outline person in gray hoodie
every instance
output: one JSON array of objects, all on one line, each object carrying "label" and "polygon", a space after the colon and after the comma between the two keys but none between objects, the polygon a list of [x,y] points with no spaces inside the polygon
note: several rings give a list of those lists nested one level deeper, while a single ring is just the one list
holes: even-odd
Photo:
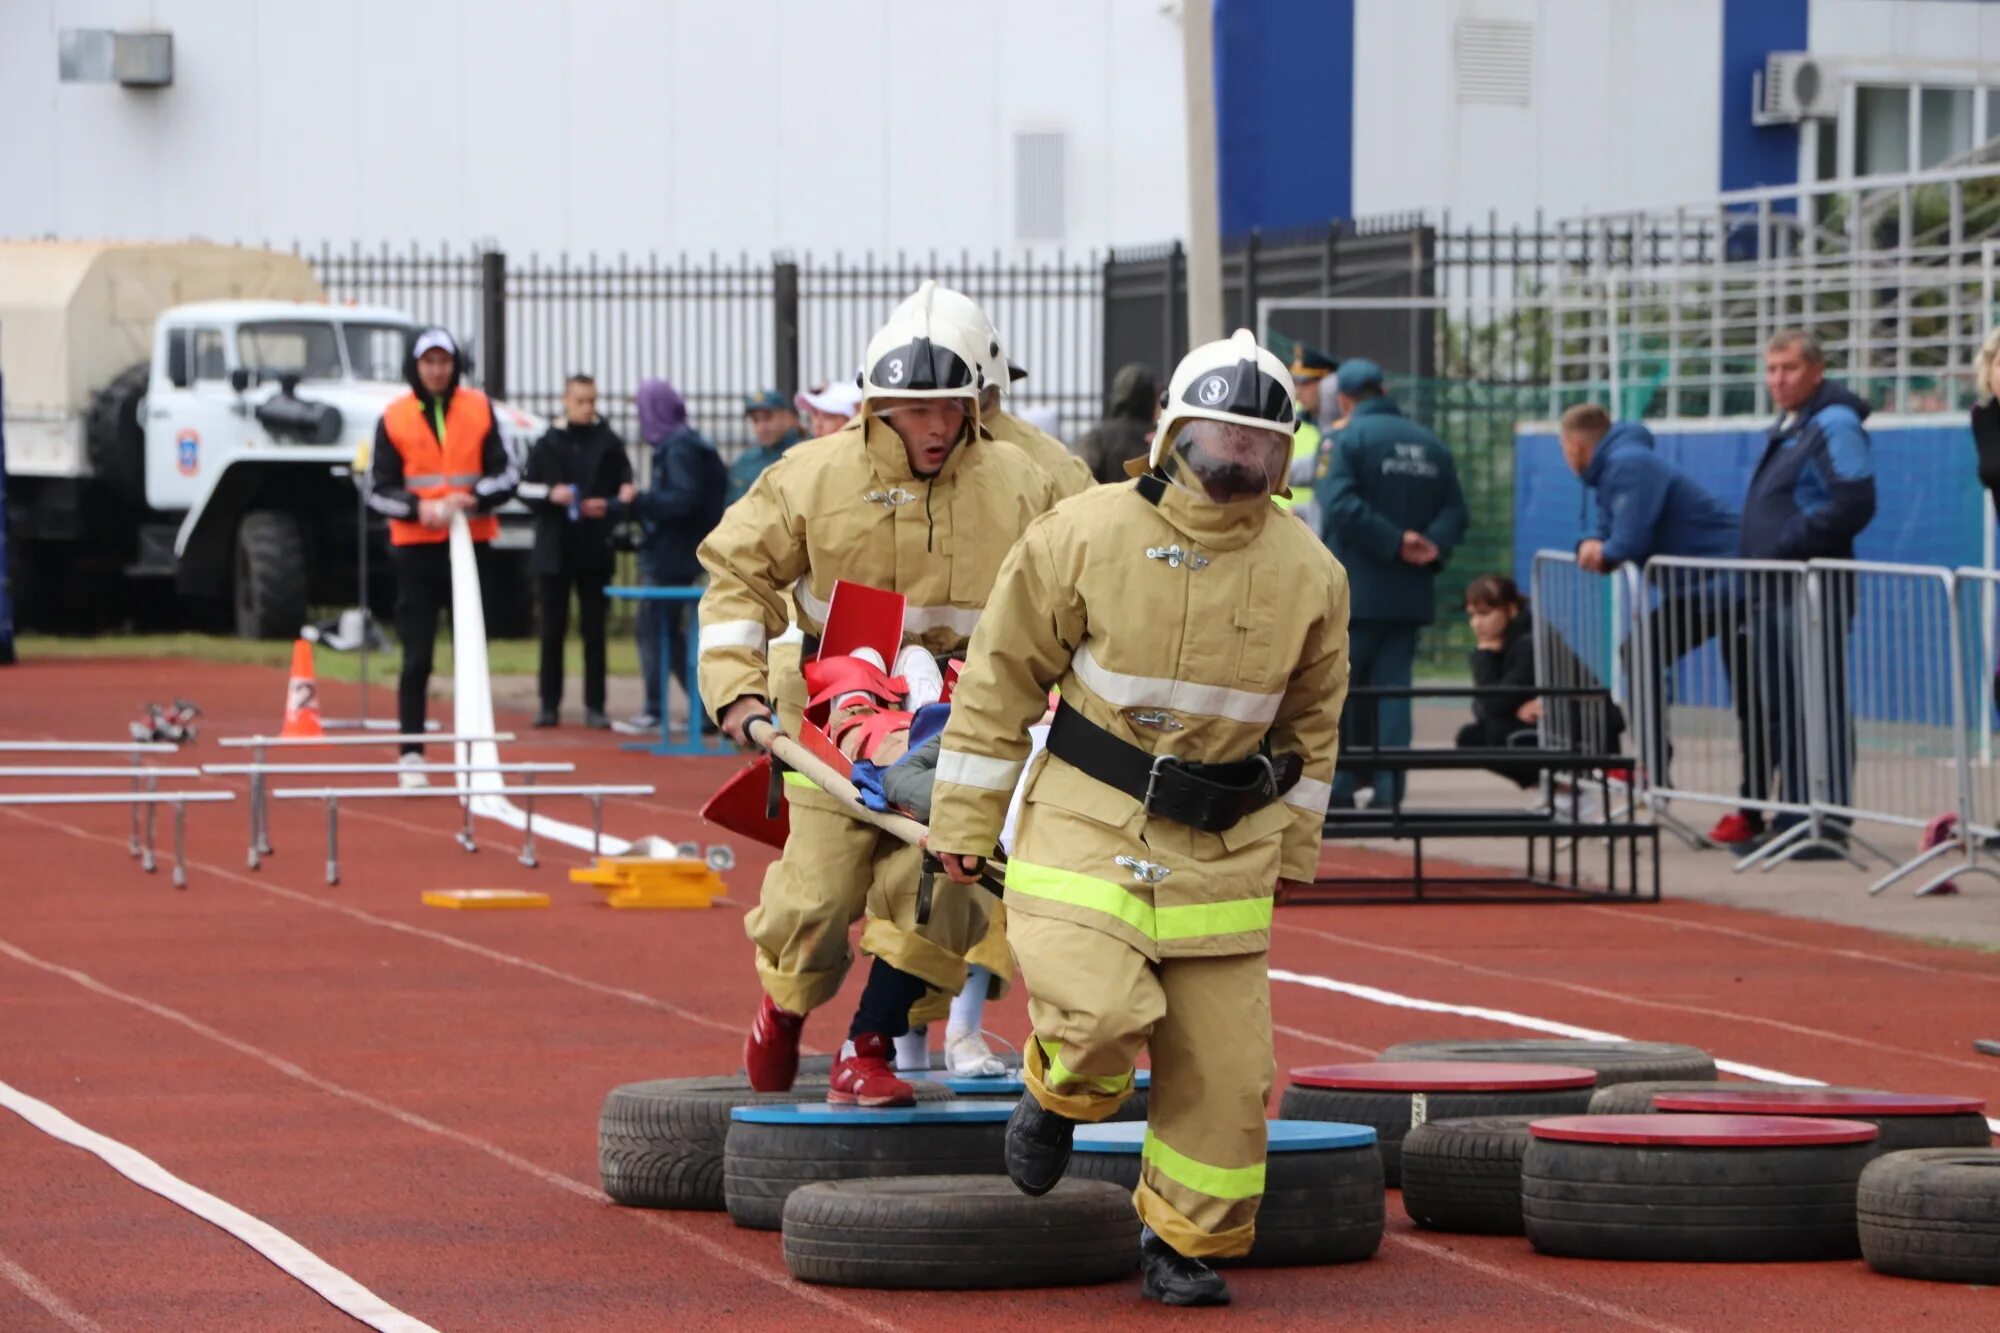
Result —
[{"label": "person in gray hoodie", "polygon": [[[691,426],[683,396],[665,379],[644,379],[634,394],[643,439],[653,449],[649,484],[634,497],[633,510],[642,527],[637,560],[642,583],[653,586],[696,586],[704,576],[695,550],[721,519],[728,485],[728,470],[712,444]],[[693,697],[687,671],[692,605],[684,602],[643,601],[638,618],[637,640],[645,686],[644,712],[619,729],[641,732],[659,726],[666,715],[663,667]]]}]

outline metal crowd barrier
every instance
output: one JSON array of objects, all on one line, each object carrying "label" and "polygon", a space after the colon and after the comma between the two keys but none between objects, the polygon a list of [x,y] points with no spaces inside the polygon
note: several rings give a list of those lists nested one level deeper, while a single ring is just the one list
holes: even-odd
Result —
[{"label": "metal crowd barrier", "polygon": [[[132,775],[134,793],[147,791],[145,756],[177,754],[178,744],[170,742],[0,741],[0,754],[129,755],[131,768],[119,770],[117,776]],[[130,855],[141,860],[143,868],[150,874],[157,868],[153,852],[154,815],[158,802],[135,800],[131,805],[128,850]],[[72,770],[70,775],[81,777],[81,771]],[[189,769],[184,776],[200,776]]]},{"label": "metal crowd barrier", "polygon": [[[572,796],[588,797],[592,811],[592,853],[598,854],[602,836],[602,800],[608,796],[654,796],[656,788],[648,783],[627,785],[523,786],[479,789],[474,796],[522,797],[525,816],[525,841],[518,859],[531,869],[539,864],[534,851],[534,803],[537,797]],[[339,884],[338,841],[339,804],[343,800],[457,797],[466,794],[455,788],[328,787],[320,788],[279,788],[270,794],[277,799],[321,800],[325,802],[327,825],[326,883]]]},{"label": "metal crowd barrier", "polygon": [[[419,734],[369,734],[309,737],[253,736],[220,738],[217,743],[222,748],[248,748],[252,750],[254,763],[262,767],[268,750],[280,748],[378,746],[383,745],[512,742],[514,734],[475,735],[440,732],[426,732]],[[260,857],[274,851],[269,839],[267,785],[261,773],[250,774],[250,843],[247,864],[253,870],[260,866]]]},{"label": "metal crowd barrier", "polygon": [[[734,752],[718,733],[703,737],[704,710],[698,686],[700,652],[698,604],[705,590],[700,587],[648,586],[608,586],[607,597],[641,604],[658,603],[657,664],[661,676],[660,689],[659,741],[651,744],[627,744],[621,748],[667,756],[720,755]],[[669,720],[671,701],[671,631],[668,617],[676,605],[689,608],[683,628],[688,709],[687,734],[683,740],[674,740]]]}]

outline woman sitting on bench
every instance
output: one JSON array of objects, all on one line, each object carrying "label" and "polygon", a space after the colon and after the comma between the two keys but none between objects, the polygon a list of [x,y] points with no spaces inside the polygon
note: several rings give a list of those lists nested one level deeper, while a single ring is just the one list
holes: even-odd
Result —
[{"label": "woman sitting on bench", "polygon": [[[1476,578],[1465,591],[1465,610],[1477,644],[1471,658],[1473,683],[1481,687],[1510,687],[1509,693],[1474,696],[1472,721],[1460,729],[1455,740],[1459,748],[1494,749],[1537,745],[1542,702],[1534,695],[1535,659],[1532,614],[1513,579],[1490,573]],[[1537,785],[1541,770],[1534,764],[1495,764],[1490,769],[1524,789]]]}]

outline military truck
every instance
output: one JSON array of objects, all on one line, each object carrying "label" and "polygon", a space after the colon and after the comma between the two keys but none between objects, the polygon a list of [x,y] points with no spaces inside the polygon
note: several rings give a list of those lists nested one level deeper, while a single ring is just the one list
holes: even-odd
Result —
[{"label": "military truck", "polygon": [[[330,304],[308,265],[297,257],[230,246],[47,243],[0,243],[0,372],[4,378],[10,577],[22,626],[86,632],[135,617],[154,627],[226,628],[245,638],[284,638],[297,634],[311,607],[355,603],[360,542],[375,548],[374,571],[386,575],[381,526],[363,519],[357,498],[381,412],[404,389],[403,359],[414,321],[388,307]],[[504,512],[488,596],[489,628],[498,636],[526,634],[530,624],[527,515],[515,504]],[[529,414],[496,403],[495,420],[518,462],[545,424]],[[388,584],[371,576],[377,602]]]}]

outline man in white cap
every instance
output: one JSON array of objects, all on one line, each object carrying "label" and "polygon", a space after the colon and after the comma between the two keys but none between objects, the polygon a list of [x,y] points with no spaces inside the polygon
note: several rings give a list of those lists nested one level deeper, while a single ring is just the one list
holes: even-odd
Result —
[{"label": "man in white cap", "polygon": [[842,430],[860,409],[862,396],[859,386],[851,380],[834,380],[813,389],[800,391],[794,395],[794,403],[806,425],[808,438],[820,438]]},{"label": "man in white cap", "polygon": [[[397,589],[395,624],[403,656],[399,688],[399,726],[406,736],[425,731],[426,697],[439,618],[453,598],[448,532],[453,514],[467,513],[470,535],[481,558],[499,529],[495,511],[514,493],[520,476],[499,432],[489,398],[478,389],[462,386],[460,351],[448,330],[432,326],[417,333],[404,369],[411,390],[386,408],[375,432],[366,503],[388,519]],[[400,762],[410,771],[423,763],[421,745],[405,744]],[[428,785],[420,770],[398,775],[404,788]]]}]

